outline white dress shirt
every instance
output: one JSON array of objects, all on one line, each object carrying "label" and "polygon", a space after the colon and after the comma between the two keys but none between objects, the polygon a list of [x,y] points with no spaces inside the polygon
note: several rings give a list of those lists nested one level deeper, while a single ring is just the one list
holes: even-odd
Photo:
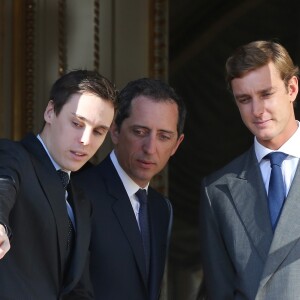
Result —
[{"label": "white dress shirt", "polygon": [[[300,132],[299,123],[297,120],[298,128],[291,138],[276,151],[281,152],[288,154],[287,158],[283,161],[282,166],[282,170],[285,188],[285,192],[286,196],[287,196],[293,180],[298,164],[300,156]],[[260,167],[263,179],[264,185],[268,194],[268,189],[270,177],[271,170],[270,161],[263,158],[269,153],[274,151],[267,148],[260,144],[255,137],[254,140],[254,144],[256,156]]]},{"label": "white dress shirt", "polygon": [[[37,137],[39,141],[40,141],[49,157],[51,161],[54,166],[56,171],[61,169],[67,173],[68,173],[70,179],[70,177],[71,171],[66,170],[61,168],[55,161],[50,154],[46,146],[41,138],[39,134],[38,133]],[[74,229],[76,229],[76,225],[74,213],[72,208],[67,199],[68,199],[68,193],[66,189],[65,191],[65,199],[67,207],[68,214],[71,219]]]},{"label": "white dress shirt", "polygon": [[[136,219],[139,225],[138,218],[139,209],[140,205],[136,195],[135,194],[141,187],[134,182],[121,167],[118,161],[114,151],[110,152],[110,157],[115,168],[122,182],[130,200]],[[148,193],[148,190],[149,182],[146,187],[142,188],[145,189]]]}]

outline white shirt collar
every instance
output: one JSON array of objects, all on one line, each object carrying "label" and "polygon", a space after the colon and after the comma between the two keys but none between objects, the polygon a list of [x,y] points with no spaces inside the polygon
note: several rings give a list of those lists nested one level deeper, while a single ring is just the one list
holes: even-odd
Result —
[{"label": "white shirt collar", "polygon": [[[298,127],[296,131],[288,141],[281,146],[278,150],[287,154],[294,157],[300,158],[300,132],[299,121],[297,121]],[[255,152],[257,157],[258,163],[260,163],[264,156],[271,152],[273,152],[274,151],[270,149],[265,147],[258,142],[256,137],[254,137],[254,144]]]},{"label": "white shirt collar", "polygon": [[54,166],[56,170],[56,171],[60,169],[61,169],[68,173],[70,177],[70,175],[71,171],[68,171],[61,168],[54,160],[50,154],[40,135],[38,133],[37,138],[40,141],[44,148],[51,161]]},{"label": "white shirt collar", "polygon": [[[115,154],[114,150],[110,153],[110,157],[115,168],[117,172],[120,177],[122,182],[129,197],[130,198],[135,195],[135,194],[141,187],[134,182],[127,174],[120,165]],[[146,189],[148,192],[149,182],[146,187],[143,189]]]}]

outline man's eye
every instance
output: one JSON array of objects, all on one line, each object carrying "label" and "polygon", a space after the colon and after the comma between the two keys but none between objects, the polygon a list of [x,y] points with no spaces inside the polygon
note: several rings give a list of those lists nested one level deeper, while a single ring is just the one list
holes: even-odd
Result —
[{"label": "man's eye", "polygon": [[78,122],[74,121],[72,122],[75,127],[82,127],[82,125]]},{"label": "man's eye", "polygon": [[264,93],[261,95],[264,97],[268,97],[272,95],[274,93],[268,92]]},{"label": "man's eye", "polygon": [[144,136],[146,134],[145,131],[138,129],[134,129],[133,132],[135,135],[140,136]]},{"label": "man's eye", "polygon": [[95,134],[100,136],[105,135],[107,131],[101,130],[95,130],[94,133]]},{"label": "man's eye", "polygon": [[250,98],[246,97],[242,98],[238,98],[237,101],[238,102],[242,104],[245,104],[249,102],[250,100]]},{"label": "man's eye", "polygon": [[160,140],[169,140],[172,138],[168,135],[161,135],[159,136]]}]

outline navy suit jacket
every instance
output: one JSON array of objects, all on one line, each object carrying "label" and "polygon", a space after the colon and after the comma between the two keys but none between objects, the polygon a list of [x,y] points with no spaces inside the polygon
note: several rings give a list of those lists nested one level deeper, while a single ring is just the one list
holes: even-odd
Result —
[{"label": "navy suit jacket", "polygon": [[68,219],[65,198],[65,191],[51,161],[39,140],[32,133],[20,142],[15,142],[7,140],[0,140],[0,223],[8,225],[12,233],[10,250],[0,261],[0,299],[41,299],[46,300],[69,299],[92,299],[92,295],[85,287],[81,281],[81,277],[88,264],[88,250],[90,235],[91,206],[89,201],[85,200],[80,193],[72,185],[73,205],[76,222],[76,240],[72,258],[69,269],[66,268],[66,251],[68,231]]},{"label": "navy suit jacket", "polygon": [[92,228],[92,233],[90,249],[91,254],[90,265],[91,274],[96,300],[157,300],[159,297],[166,259],[168,244],[168,237],[172,216],[172,209],[169,201],[149,186],[148,197],[151,232],[151,250],[150,277],[149,286],[147,285],[142,240],[136,219],[129,198],[118,174],[109,156],[104,161],[97,166],[81,172],[76,179],[78,184],[85,188],[87,198],[91,199],[93,207]]}]

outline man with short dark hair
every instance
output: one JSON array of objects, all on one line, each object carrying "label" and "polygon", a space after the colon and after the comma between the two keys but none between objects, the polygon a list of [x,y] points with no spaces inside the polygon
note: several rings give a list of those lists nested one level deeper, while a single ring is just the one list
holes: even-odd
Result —
[{"label": "man with short dark hair", "polygon": [[128,83],[118,96],[118,111],[110,131],[114,149],[106,159],[97,166],[90,169],[79,175],[78,182],[85,188],[88,198],[92,200],[93,206],[91,250],[91,277],[97,300],[107,299],[112,300],[158,300],[160,293],[168,246],[172,219],[172,207],[168,200],[148,185],[151,179],[164,168],[170,158],[176,151],[183,139],[183,130],[186,112],[184,104],[172,88],[160,80],[142,78]]},{"label": "man with short dark hair", "polygon": [[88,249],[90,238],[90,223],[91,207],[89,203],[69,180],[71,171],[75,171],[82,167],[95,153],[102,144],[114,117],[115,103],[115,91],[113,85],[104,77],[93,71],[77,70],[64,75],[56,81],[51,90],[50,99],[44,113],[44,125],[42,131],[37,135],[30,134],[20,141],[0,140],[0,299],[39,299],[46,300],[69,299],[93,299],[92,290],[80,279],[85,269],[88,273]]}]

